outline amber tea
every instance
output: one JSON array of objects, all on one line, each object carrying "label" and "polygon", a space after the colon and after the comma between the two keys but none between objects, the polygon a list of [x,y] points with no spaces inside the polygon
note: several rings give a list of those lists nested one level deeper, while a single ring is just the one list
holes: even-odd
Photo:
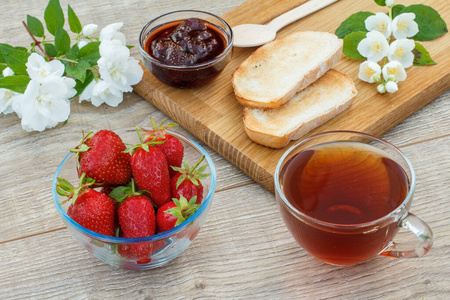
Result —
[{"label": "amber tea", "polygon": [[[403,168],[379,149],[366,144],[354,142],[333,142],[312,147],[297,154],[286,163],[282,171],[281,180],[284,194],[293,207],[320,222],[337,225],[355,225],[374,221],[388,214],[394,210],[404,201],[409,189],[408,178]],[[282,216],[291,228],[291,232],[298,242],[308,251],[317,257],[329,263],[340,264],[353,264],[367,259],[376,255],[387,246],[399,229],[395,223],[368,233],[362,232],[357,233],[353,232],[338,233],[300,222],[288,212],[282,209]]]}]

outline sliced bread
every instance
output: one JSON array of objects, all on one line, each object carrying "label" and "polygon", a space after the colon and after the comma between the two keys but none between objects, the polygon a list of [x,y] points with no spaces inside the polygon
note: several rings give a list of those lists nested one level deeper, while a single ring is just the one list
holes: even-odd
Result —
[{"label": "sliced bread", "polygon": [[340,59],[343,43],[336,35],[325,32],[307,31],[303,32],[297,32],[269,43],[259,48],[237,68],[232,77],[232,83],[236,98],[244,106],[253,107],[272,108],[277,107],[286,102],[299,91],[305,88],[324,74]]},{"label": "sliced bread", "polygon": [[259,144],[276,149],[286,146],[290,140],[295,140],[334,117],[349,107],[352,103],[357,93],[356,89],[352,80],[346,75],[335,70],[329,70],[323,76],[306,88],[298,93],[288,102],[279,107],[270,109],[266,109],[245,107],[243,119],[245,130],[250,139]]}]

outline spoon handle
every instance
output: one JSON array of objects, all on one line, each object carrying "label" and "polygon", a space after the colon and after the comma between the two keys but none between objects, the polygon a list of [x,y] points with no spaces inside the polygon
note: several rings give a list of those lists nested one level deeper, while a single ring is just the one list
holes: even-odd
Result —
[{"label": "spoon handle", "polygon": [[274,19],[267,25],[272,28],[276,32],[285,26],[304,17],[325,7],[339,0],[311,0],[281,15]]}]

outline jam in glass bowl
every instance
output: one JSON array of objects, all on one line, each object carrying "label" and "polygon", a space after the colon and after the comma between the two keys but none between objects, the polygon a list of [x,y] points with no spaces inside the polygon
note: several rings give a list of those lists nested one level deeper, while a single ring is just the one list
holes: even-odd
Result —
[{"label": "jam in glass bowl", "polygon": [[233,36],[231,28],[223,19],[207,12],[192,10],[182,10],[165,14],[147,23],[142,30],[139,39],[140,50],[145,67],[159,80],[169,85],[180,88],[191,88],[204,85],[218,75],[225,67],[231,59],[232,53]]}]

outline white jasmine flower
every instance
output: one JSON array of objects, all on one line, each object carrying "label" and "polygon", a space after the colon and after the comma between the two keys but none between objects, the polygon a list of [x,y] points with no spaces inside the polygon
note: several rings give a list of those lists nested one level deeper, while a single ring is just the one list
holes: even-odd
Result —
[{"label": "white jasmine flower", "polygon": [[104,103],[114,107],[118,106],[123,100],[123,92],[112,84],[111,83],[101,79],[98,81],[92,81],[85,89],[81,94],[79,98],[79,102],[86,101],[90,102],[97,107]]},{"label": "white jasmine flower", "polygon": [[99,49],[101,58],[98,60],[99,72],[102,78],[124,92],[128,92],[132,91],[132,85],[137,84],[142,79],[143,71],[138,62],[138,61],[131,57],[129,49],[125,46],[123,46],[119,40],[106,40],[101,42]]},{"label": "white jasmine flower", "polygon": [[2,75],[5,77],[14,75],[14,73],[12,69],[8,67],[7,67],[2,71]]},{"label": "white jasmine flower", "polygon": [[407,68],[413,65],[414,55],[411,51],[415,48],[415,44],[414,40],[406,39],[399,39],[390,44],[388,53],[388,57],[389,61],[397,61],[401,63],[404,68]]},{"label": "white jasmine flower", "polygon": [[47,63],[43,57],[36,53],[32,53],[29,57],[26,64],[27,68],[27,72],[31,79],[41,83],[48,77],[60,77],[64,74],[65,66],[58,60],[53,60]]},{"label": "white jasmine flower", "polygon": [[398,85],[394,81],[390,81],[386,83],[385,88],[387,92],[392,93],[396,92],[398,89]]},{"label": "white jasmine flower", "polygon": [[365,21],[365,25],[366,29],[370,32],[370,31],[375,30],[380,32],[384,35],[386,39],[391,35],[391,20],[389,16],[387,14],[379,12],[374,15],[368,17]]},{"label": "white jasmine flower", "polygon": [[84,26],[82,30],[82,34],[86,36],[90,36],[94,34],[97,30],[98,29],[98,25],[94,24],[88,24]]},{"label": "white jasmine flower", "polygon": [[123,25],[123,24],[124,23],[120,22],[119,23],[115,23],[108,25],[101,30],[100,33],[100,41],[111,40],[115,39],[116,40],[120,40],[124,46],[126,43],[126,39],[124,34],[118,31]]},{"label": "white jasmine flower", "polygon": [[399,62],[395,61],[391,61],[384,66],[382,70],[383,78],[387,81],[393,81],[396,83],[405,80],[407,76],[405,71],[403,67]]},{"label": "white jasmine flower", "polygon": [[378,31],[374,30],[367,33],[365,39],[361,40],[357,47],[358,52],[363,56],[367,58],[368,60],[373,62],[377,62],[386,56],[389,50],[389,45],[384,35]]},{"label": "white jasmine flower", "polygon": [[7,114],[14,112],[12,105],[13,101],[14,102],[18,95],[22,95],[8,89],[0,88],[0,113]]},{"label": "white jasmine flower", "polygon": [[394,6],[394,0],[386,0],[385,2],[388,7],[390,7]]},{"label": "white jasmine flower", "polygon": [[412,37],[418,33],[419,32],[418,25],[414,20],[416,14],[412,13],[404,13],[395,17],[392,22],[392,31],[394,36],[397,40],[399,39],[403,39],[408,37]]},{"label": "white jasmine flower", "polygon": [[[8,89],[0,88],[0,113],[7,114],[14,112],[12,105],[13,102],[15,97],[20,94]],[[11,68],[7,67],[2,71],[2,75],[5,77],[14,75],[14,73]]]},{"label": "white jasmine flower", "polygon": [[40,82],[34,79],[31,79],[23,95],[17,96],[12,105],[14,110],[22,120],[22,126],[25,131],[42,131],[47,128],[51,128],[64,121],[69,117],[70,111],[70,103],[69,98],[73,97],[76,93],[74,80],[70,78],[51,76]]},{"label": "white jasmine flower", "polygon": [[372,83],[375,81],[373,77],[380,76],[381,72],[381,68],[377,63],[368,61],[366,61],[361,64],[360,65],[358,77],[362,80],[366,82]]},{"label": "white jasmine flower", "polygon": [[379,84],[377,87],[378,92],[381,94],[385,93],[386,91],[385,85],[383,84]]}]

